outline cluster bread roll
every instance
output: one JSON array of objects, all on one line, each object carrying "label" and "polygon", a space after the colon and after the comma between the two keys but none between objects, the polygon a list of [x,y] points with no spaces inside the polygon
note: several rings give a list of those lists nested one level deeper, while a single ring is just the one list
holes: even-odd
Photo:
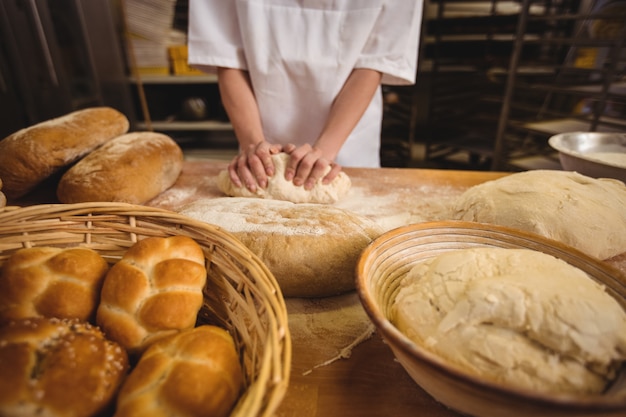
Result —
[{"label": "cluster bread roll", "polygon": [[99,201],[141,204],[153,198],[173,185],[178,178],[183,166],[183,152],[175,141],[167,135],[154,132],[132,132],[115,138],[92,152],[68,170],[60,179],[57,190],[57,198],[63,203],[77,203]]},{"label": "cluster bread roll", "polygon": [[49,177],[74,163],[101,145],[114,138],[127,132],[129,128],[129,122],[125,115],[110,107],[95,107],[76,111],[58,118],[47,120],[20,130],[12,134],[0,141],[0,176],[3,182],[3,192],[8,199],[16,199],[25,195]]},{"label": "cluster bread roll", "polygon": [[237,399],[243,384],[243,376],[238,354],[232,336],[225,330],[216,326],[203,325],[157,341],[144,352],[139,361],[122,386],[117,401],[116,417],[164,417],[168,416],[187,417],[224,417],[228,415]]},{"label": "cluster bread roll", "polygon": [[141,240],[129,248],[121,260],[111,267],[105,278],[96,317],[96,322],[112,340],[117,341],[133,355],[141,353],[152,343],[160,338],[195,326],[198,313],[203,303],[203,290],[206,280],[205,258],[201,247],[191,238],[184,236],[152,237]]},{"label": "cluster bread roll", "polygon": [[11,320],[30,317],[76,318],[85,321],[93,320],[98,306],[102,284],[109,267],[107,261],[95,251],[88,248],[78,247],[64,249],[53,247],[34,247],[17,250],[0,268],[0,324]]},{"label": "cluster bread roll", "polygon": [[0,415],[4,417],[31,416],[74,417],[91,417],[110,410],[123,379],[126,375],[129,367],[127,354],[119,345],[107,339],[97,327],[75,320],[62,320],[38,317],[13,321],[0,328]]}]

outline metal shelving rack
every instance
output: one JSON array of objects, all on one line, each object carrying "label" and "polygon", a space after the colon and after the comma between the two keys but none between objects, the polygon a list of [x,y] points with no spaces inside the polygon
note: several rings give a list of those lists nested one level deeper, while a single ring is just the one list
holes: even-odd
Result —
[{"label": "metal shelving rack", "polygon": [[[522,4],[523,11],[517,29],[518,36],[506,76],[506,83],[495,141],[492,164],[491,168],[495,170],[521,170],[540,167],[550,168],[559,166],[556,154],[548,145],[548,138],[554,134],[571,131],[626,132],[626,1],[610,1],[582,2],[577,10],[566,13],[550,13],[543,16],[534,16],[526,11],[538,1],[524,0]],[[542,49],[548,53],[541,59],[522,56],[524,41],[521,36],[528,24],[538,21],[545,21],[562,29],[542,39]],[[542,77],[530,77],[526,75],[533,72],[547,74]]]}]

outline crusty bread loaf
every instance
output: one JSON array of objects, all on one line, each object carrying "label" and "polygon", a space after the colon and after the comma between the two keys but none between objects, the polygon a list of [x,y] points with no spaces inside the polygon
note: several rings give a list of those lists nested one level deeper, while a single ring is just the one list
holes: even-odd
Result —
[{"label": "crusty bread loaf", "polygon": [[182,171],[183,152],[174,140],[163,134],[151,132],[134,132],[117,137],[91,153],[66,172],[60,180],[57,191],[57,196],[62,203],[76,203],[96,201],[121,202],[140,204],[153,198],[173,185]]},{"label": "crusty bread loaf", "polygon": [[118,345],[106,339],[97,327],[75,320],[65,320],[42,318],[31,318],[12,322],[0,327],[0,415],[4,417],[25,416],[78,417],[92,417],[109,408],[128,370],[128,358],[126,352]]},{"label": "crusty bread loaf", "polygon": [[223,329],[213,326],[203,325],[157,341],[144,352],[139,361],[122,386],[118,397],[115,417],[165,417],[169,416],[188,417],[226,417],[237,399],[243,384],[243,375],[238,355],[231,335]]},{"label": "crusty bread loaf", "polygon": [[15,319],[34,317],[75,318],[85,321],[94,320],[99,300],[102,284],[109,265],[96,251],[82,247],[64,249],[52,247],[32,247],[18,250],[7,259],[0,270],[0,323]]},{"label": "crusty bread loaf", "polygon": [[322,297],[346,292],[355,289],[355,269],[360,254],[364,248],[383,232],[381,227],[368,218],[337,207],[321,204],[293,203],[285,201],[238,197],[226,197],[213,199],[200,199],[181,208],[180,213],[192,218],[217,225],[232,233],[265,263],[272,272],[286,297]]},{"label": "crusty bread loaf", "polygon": [[4,184],[3,192],[9,200],[16,199],[26,194],[45,179],[75,162],[94,149],[111,139],[127,132],[129,127],[129,122],[125,115],[114,109],[107,107],[95,107],[81,110],[22,129],[14,133],[0,141],[0,176]]},{"label": "crusty bread loaf", "polygon": [[97,311],[96,322],[112,340],[116,341],[134,355],[143,352],[148,345],[160,338],[194,326],[203,301],[203,290],[206,280],[205,258],[201,247],[191,238],[184,236],[173,236],[168,238],[152,237],[139,241],[129,248],[121,260],[111,267],[105,278]]}]

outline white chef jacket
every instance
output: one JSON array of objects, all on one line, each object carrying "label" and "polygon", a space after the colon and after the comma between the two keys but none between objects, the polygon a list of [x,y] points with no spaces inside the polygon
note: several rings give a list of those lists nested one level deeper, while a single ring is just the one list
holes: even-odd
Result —
[{"label": "white chef jacket", "polygon": [[[415,83],[422,8],[422,0],[189,0],[189,64],[213,74],[219,66],[248,70],[259,109],[265,139],[271,143],[314,144],[326,122],[333,101],[354,68],[367,68],[382,72],[382,84],[405,85]],[[338,154],[336,162],[343,166],[380,167],[380,138],[383,108],[381,87]]]}]

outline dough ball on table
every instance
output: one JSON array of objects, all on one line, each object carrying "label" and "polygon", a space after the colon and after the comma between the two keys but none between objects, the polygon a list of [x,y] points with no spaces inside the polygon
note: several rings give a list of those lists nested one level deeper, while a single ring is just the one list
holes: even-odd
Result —
[{"label": "dough ball on table", "polygon": [[157,341],[144,352],[139,361],[124,383],[117,400],[116,417],[164,417],[168,416],[187,417],[223,417],[227,416],[238,398],[243,385],[243,374],[234,342],[229,333],[219,327],[203,325]]},{"label": "dough ball on table", "polygon": [[191,238],[184,236],[175,236],[167,238],[153,237],[139,241],[129,248],[121,260],[111,267],[105,278],[101,294],[101,300],[97,310],[96,322],[112,340],[117,342],[134,355],[142,352],[152,343],[160,338],[176,333],[181,330],[194,327],[198,314],[203,302],[203,290],[206,280],[205,258],[201,247]]},{"label": "dough ball on table", "polygon": [[534,170],[513,174],[477,185],[464,192],[453,206],[453,219],[501,225],[536,233],[549,238],[559,241],[597,258],[604,259],[626,252],[626,185],[618,180],[610,179],[597,179],[581,175],[575,172],[544,170]]},{"label": "dough ball on table", "polygon": [[476,248],[445,253],[415,265],[402,281],[392,309],[392,322],[404,333],[418,344],[436,353],[459,368],[499,383],[545,392],[570,393],[600,393],[615,376],[615,372],[626,359],[626,313],[621,305],[583,271],[547,254],[526,249]]},{"label": "dough ball on table", "polygon": [[355,268],[362,250],[383,232],[381,227],[372,220],[349,211],[332,206],[320,204],[296,204],[287,201],[228,197],[213,199],[200,199],[181,208],[180,213],[189,217],[219,226],[232,233],[246,246],[261,259],[273,274],[286,297],[319,297],[339,294],[355,289]]},{"label": "dough ball on table", "polygon": [[104,278],[109,268],[107,262],[95,251],[88,248],[76,248],[34,247],[19,250],[10,256],[0,269],[0,323],[15,319],[34,317],[76,318],[86,322],[94,319]]},{"label": "dough ball on table", "polygon": [[4,184],[3,193],[10,199],[16,199],[28,193],[45,179],[69,166],[99,146],[115,137],[127,133],[129,126],[129,121],[123,114],[114,109],[106,107],[95,107],[81,110],[22,129],[0,141],[0,175]]},{"label": "dough ball on table", "polygon": [[98,328],[76,320],[65,320],[42,318],[31,318],[12,322],[0,328],[0,413],[3,417],[26,416],[91,417],[110,410],[119,387],[129,368],[126,352],[118,344],[106,339]]},{"label": "dough ball on table", "polygon": [[91,153],[67,171],[60,180],[57,191],[57,196],[62,203],[76,203],[98,201],[141,204],[155,197],[173,185],[179,177],[183,163],[183,153],[177,143],[167,135],[151,132],[134,132],[117,137]]},{"label": "dough ball on table", "polygon": [[[302,186],[295,186],[292,181],[285,180],[284,175],[289,155],[285,153],[280,153],[272,156],[272,160],[275,167],[275,172],[273,176],[268,178],[268,186],[264,189],[259,187],[255,193],[250,192],[246,187],[236,187],[231,181],[227,170],[221,171],[218,175],[218,187],[225,195],[236,197],[251,197],[280,200],[289,201],[295,203],[307,203],[330,204],[337,202],[347,194],[351,187],[351,180],[345,172],[341,171],[330,184],[323,184],[321,178],[311,190],[307,190]],[[326,173],[330,172],[330,167],[327,167]]]}]

